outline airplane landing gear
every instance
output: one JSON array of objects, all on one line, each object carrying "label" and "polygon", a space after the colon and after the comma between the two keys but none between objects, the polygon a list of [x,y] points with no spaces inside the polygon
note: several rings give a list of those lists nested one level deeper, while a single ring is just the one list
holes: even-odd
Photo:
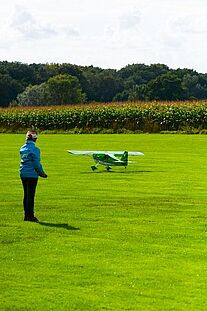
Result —
[{"label": "airplane landing gear", "polygon": [[94,172],[97,168],[96,166],[91,166],[91,168]]}]

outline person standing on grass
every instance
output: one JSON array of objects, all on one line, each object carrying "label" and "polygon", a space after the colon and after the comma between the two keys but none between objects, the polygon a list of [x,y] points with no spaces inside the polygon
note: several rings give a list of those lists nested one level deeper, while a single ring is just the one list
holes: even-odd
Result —
[{"label": "person standing on grass", "polygon": [[40,161],[40,148],[36,147],[35,143],[37,139],[37,131],[28,131],[26,134],[26,142],[20,149],[21,162],[20,165],[20,177],[22,182],[24,193],[23,205],[24,209],[24,221],[38,222],[38,219],[34,215],[34,201],[36,188],[39,176],[47,179],[47,175],[44,171]]}]

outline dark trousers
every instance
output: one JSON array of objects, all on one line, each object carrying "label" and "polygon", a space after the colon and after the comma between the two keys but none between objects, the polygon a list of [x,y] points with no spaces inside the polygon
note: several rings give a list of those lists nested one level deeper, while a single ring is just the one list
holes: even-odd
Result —
[{"label": "dark trousers", "polygon": [[21,178],[23,186],[24,192],[23,206],[24,206],[25,217],[33,217],[34,215],[34,200],[36,188],[38,180],[37,178]]}]

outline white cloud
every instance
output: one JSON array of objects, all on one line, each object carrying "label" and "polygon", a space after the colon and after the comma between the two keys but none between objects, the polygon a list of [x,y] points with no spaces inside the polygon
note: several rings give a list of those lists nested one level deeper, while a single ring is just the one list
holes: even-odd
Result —
[{"label": "white cloud", "polygon": [[[0,46],[8,46],[9,44],[13,44],[18,41],[19,42],[23,42],[27,39],[27,43],[31,40],[48,40],[52,38],[60,36],[69,37],[79,37],[79,32],[74,28],[70,25],[66,25],[62,24],[57,25],[40,20],[29,10],[25,7],[16,4],[12,13],[8,18],[4,26],[2,26],[0,34],[1,42]],[[7,34],[6,36],[3,34]]]},{"label": "white cloud", "polygon": [[140,24],[141,20],[141,12],[140,14],[139,10],[135,9],[134,11],[124,13],[124,14],[119,17],[119,22],[120,30],[134,30]]},{"label": "white cloud", "polygon": [[28,10],[21,6],[16,6],[13,14],[11,18],[10,26],[20,33],[25,39],[27,39],[45,38],[45,37],[57,35],[57,33],[55,29],[54,29],[49,25],[45,25],[37,22],[33,16]]},{"label": "white cloud", "polygon": [[176,30],[175,31],[191,35],[200,35],[198,34],[204,35],[202,34],[206,35],[207,33],[207,24],[206,15],[205,17],[193,15],[189,16],[187,16],[178,18],[172,23],[172,27]]}]

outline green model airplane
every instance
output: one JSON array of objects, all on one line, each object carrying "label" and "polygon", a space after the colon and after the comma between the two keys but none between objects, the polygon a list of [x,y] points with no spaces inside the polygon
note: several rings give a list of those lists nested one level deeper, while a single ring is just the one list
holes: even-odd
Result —
[{"label": "green model airplane", "polygon": [[145,155],[141,152],[137,152],[119,151],[89,151],[71,150],[67,150],[70,154],[81,155],[87,155],[92,156],[96,164],[96,165],[91,166],[92,171],[96,170],[98,165],[100,164],[106,166],[107,171],[110,171],[112,168],[112,166],[123,166],[126,168],[128,164],[128,156],[140,156]]}]

